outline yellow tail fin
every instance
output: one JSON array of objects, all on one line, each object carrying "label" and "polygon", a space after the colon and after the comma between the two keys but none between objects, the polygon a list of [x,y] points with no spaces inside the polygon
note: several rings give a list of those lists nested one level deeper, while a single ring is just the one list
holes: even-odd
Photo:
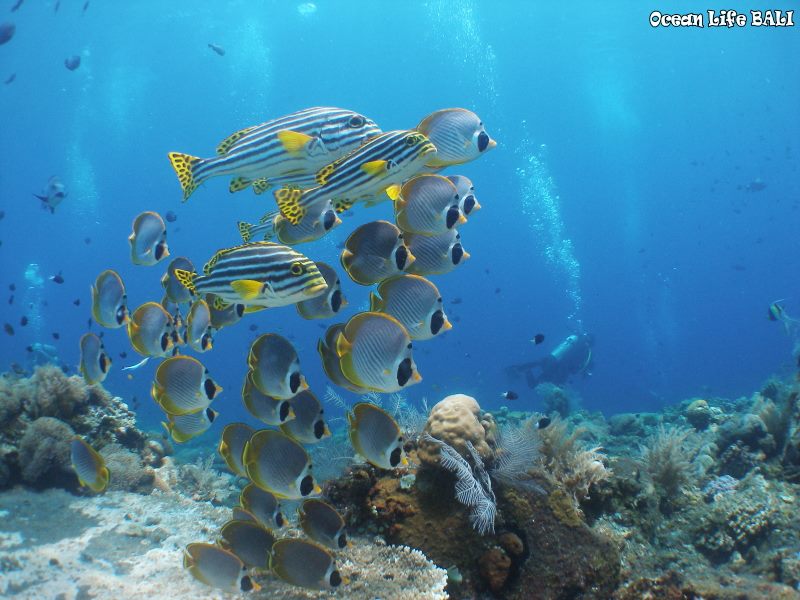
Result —
[{"label": "yellow tail fin", "polygon": [[198,186],[193,174],[193,167],[202,159],[190,155],[176,152],[169,152],[168,156],[172,166],[176,173],[184,193],[184,202],[188,199]]},{"label": "yellow tail fin", "polygon": [[239,221],[237,224],[238,229],[244,243],[249,243],[252,238],[252,231],[253,225],[249,223]]},{"label": "yellow tail fin", "polygon": [[252,186],[254,191],[256,195],[260,195],[269,189],[271,185],[266,178],[261,178],[253,181]]},{"label": "yellow tail fin", "polygon": [[296,225],[302,220],[306,213],[306,209],[299,204],[302,197],[302,192],[299,188],[293,187],[284,187],[274,191],[274,196],[278,205],[280,212],[291,224]]},{"label": "yellow tail fin", "polygon": [[244,177],[237,177],[232,179],[229,185],[229,193],[235,193],[247,189],[253,182],[249,179]]},{"label": "yellow tail fin", "polygon": [[196,273],[181,269],[175,269],[174,274],[179,283],[189,290],[192,294],[196,294],[196,287],[194,281],[197,275]]}]

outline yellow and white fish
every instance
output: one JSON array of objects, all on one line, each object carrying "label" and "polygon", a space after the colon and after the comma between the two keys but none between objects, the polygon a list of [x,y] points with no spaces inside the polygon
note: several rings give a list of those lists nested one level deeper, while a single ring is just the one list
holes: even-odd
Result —
[{"label": "yellow and white fish", "polygon": [[330,380],[335,384],[357,394],[363,395],[371,391],[369,388],[359,386],[347,379],[342,371],[339,356],[336,351],[336,342],[340,333],[344,333],[345,323],[339,323],[328,328],[323,339],[318,340],[317,349],[322,361],[323,369]]},{"label": "yellow and white fish", "polygon": [[147,302],[136,309],[127,324],[127,330],[132,347],[141,355],[151,357],[160,357],[169,355],[174,345],[174,341],[172,337],[173,327],[173,319],[160,304],[155,302]]},{"label": "yellow and white fish", "polygon": [[348,303],[341,290],[341,282],[339,277],[335,270],[326,263],[317,261],[316,264],[328,287],[324,293],[312,299],[296,303],[296,308],[299,315],[305,319],[322,319],[332,317],[339,313],[342,308],[346,307]]},{"label": "yellow and white fish", "polygon": [[294,346],[285,338],[276,334],[264,334],[254,341],[249,352],[248,363],[253,383],[261,393],[278,400],[291,398],[298,393],[309,388],[300,370],[300,362]]},{"label": "yellow and white fish", "polygon": [[172,415],[187,415],[205,410],[222,390],[210,376],[205,366],[196,359],[190,356],[178,355],[164,360],[158,367],[151,391],[151,395],[164,411]]},{"label": "yellow and white fish", "polygon": [[347,379],[358,386],[382,393],[391,393],[422,381],[412,357],[412,344],[408,332],[398,320],[386,314],[375,312],[363,312],[355,315],[347,323],[336,339],[335,346],[342,372]]},{"label": "yellow and white fish", "polygon": [[403,447],[403,438],[399,427],[395,420],[383,409],[371,403],[357,403],[348,415],[349,431],[350,440],[356,452],[371,464],[381,469],[391,469],[409,465]]},{"label": "yellow and white fish", "polygon": [[236,192],[256,183],[258,192],[274,184],[304,184],[319,169],[361,145],[364,141],[381,133],[377,125],[367,117],[349,110],[329,107],[313,107],[235,132],[222,141],[217,148],[217,155],[210,158],[200,158],[177,152],[170,152],[168,156],[183,189],[184,201],[188,199],[198,186],[214,176],[233,176],[229,191]]},{"label": "yellow and white fish", "polygon": [[247,243],[257,236],[263,236],[263,240],[270,240],[274,235],[282,244],[293,245],[317,240],[323,237],[342,222],[334,210],[332,201],[328,200],[311,206],[299,223],[293,224],[286,219],[278,212],[271,212],[264,215],[258,224],[239,222],[238,228],[244,242]]},{"label": "yellow and white fish", "polygon": [[472,182],[469,178],[460,175],[446,176],[453,183],[459,196],[459,207],[461,211],[465,216],[469,216],[474,211],[480,210],[481,206],[477,200]]},{"label": "yellow and white fish", "polygon": [[427,340],[453,327],[445,315],[442,298],[437,287],[427,279],[416,275],[404,274],[381,282],[377,288],[377,293],[370,293],[370,310],[388,314],[396,318],[407,330],[412,340]]},{"label": "yellow and white fish", "polygon": [[112,362],[104,347],[102,340],[95,333],[85,333],[80,340],[80,361],[79,370],[88,385],[92,385],[102,383],[105,379],[110,369]]},{"label": "yellow and white fish", "polygon": [[483,123],[474,112],[461,108],[451,108],[436,111],[422,120],[416,129],[428,137],[432,143],[436,146],[437,154],[428,158],[425,165],[436,168],[462,164],[473,160],[496,146],[496,142],[487,134]]},{"label": "yellow and white fish", "polygon": [[87,487],[95,493],[104,492],[108,485],[110,477],[110,473],[102,456],[96,451],[80,437],[74,437],[70,443],[70,455],[72,468],[76,474],[81,485]]},{"label": "yellow and white fish", "polygon": [[420,132],[403,130],[384,133],[371,139],[355,150],[319,170],[316,176],[317,187],[304,190],[294,187],[284,187],[275,191],[274,195],[282,215],[293,224],[299,224],[312,205],[332,200],[337,213],[343,212],[359,200],[368,198],[372,204],[385,192],[393,200],[399,192],[400,183],[418,173],[436,152],[436,147]]},{"label": "yellow and white fish", "polygon": [[211,587],[234,593],[256,591],[260,590],[261,586],[252,580],[246,573],[243,562],[233,553],[214,544],[204,543],[191,543],[184,550],[183,565],[195,579]]},{"label": "yellow and white fish", "polygon": [[333,506],[319,499],[311,498],[303,501],[297,510],[298,516],[298,523],[309,538],[334,550],[340,550],[347,546],[347,539],[344,519]]},{"label": "yellow and white fish", "polygon": [[253,372],[251,371],[246,375],[244,385],[242,391],[242,397],[244,406],[251,415],[268,425],[279,426],[295,418],[295,414],[291,404],[288,399],[277,399],[262,393],[253,382]]},{"label": "yellow and white fish", "polygon": [[240,303],[252,307],[274,307],[287,305],[312,298],[323,293],[327,287],[323,278],[313,261],[289,247],[269,242],[256,242],[218,251],[204,266],[202,275],[178,269],[174,272],[179,281],[194,294],[213,294],[226,303]]},{"label": "yellow and white fish", "polygon": [[260,430],[253,434],[245,446],[243,454],[243,462],[248,476],[252,482],[262,489],[273,494],[278,498],[297,499],[319,494],[321,490],[313,479],[311,461],[303,446],[282,432],[271,430]]},{"label": "yellow and white fish", "polygon": [[322,546],[306,540],[294,538],[284,538],[276,541],[273,546],[270,561],[270,570],[282,580],[293,585],[313,589],[336,589],[343,583],[348,583],[342,577],[337,569],[333,555]]},{"label": "yellow and white fish", "polygon": [[166,297],[175,305],[188,303],[192,301],[191,293],[179,282],[174,273],[175,269],[180,269],[191,272],[194,271],[194,265],[187,257],[177,257],[170,262],[166,271],[161,279],[161,284],[165,291]]},{"label": "yellow and white fish", "polygon": [[460,209],[460,199],[455,185],[448,179],[439,175],[423,174],[415,177],[403,184],[398,198],[394,201],[395,221],[400,229],[405,232],[429,235],[445,232],[467,221]]},{"label": "yellow and white fish", "polygon": [[243,454],[245,446],[255,432],[253,428],[243,423],[231,423],[224,428],[218,447],[218,451],[226,463],[230,470],[240,477],[247,477],[247,473],[243,461]]},{"label": "yellow and white fish", "polygon": [[157,212],[147,211],[138,215],[135,219],[132,226],[133,231],[129,237],[131,249],[131,259],[134,264],[148,266],[154,265],[170,255],[166,239],[166,226],[161,216]]},{"label": "yellow and white fish", "polygon": [[424,276],[443,274],[450,272],[465,261],[470,258],[470,254],[464,250],[459,233],[454,229],[446,232],[432,236],[428,236],[416,234],[406,234],[405,239],[410,251],[414,253],[416,261],[406,269],[409,273]]},{"label": "yellow and white fish", "polygon": [[184,443],[202,434],[209,429],[218,415],[217,411],[207,408],[201,411],[184,415],[175,415],[167,414],[168,421],[161,423],[171,437],[177,443]]},{"label": "yellow and white fish", "polygon": [[191,348],[197,352],[205,352],[211,350],[213,346],[213,328],[211,325],[211,312],[206,301],[202,299],[198,299],[192,304],[187,318],[186,341]]},{"label": "yellow and white fish", "polygon": [[316,396],[309,389],[300,392],[289,400],[294,413],[295,418],[280,425],[280,430],[302,444],[314,444],[331,435],[330,431],[323,416],[324,410]]},{"label": "yellow and white fish", "polygon": [[371,285],[405,271],[413,264],[415,257],[406,245],[403,233],[392,223],[380,220],[361,225],[348,237],[340,256],[341,264],[353,281],[362,285]]},{"label": "yellow and white fish", "polygon": [[276,527],[283,527],[286,523],[286,519],[281,510],[281,504],[275,496],[252,483],[248,483],[242,490],[240,494],[239,501],[242,507],[255,517],[254,518],[264,526],[269,528]]},{"label": "yellow and white fish", "polygon": [[276,539],[272,532],[257,522],[242,520],[232,520],[224,523],[220,531],[222,539],[220,543],[226,549],[234,553],[248,568],[267,569],[269,565],[270,552]]},{"label": "yellow and white fish", "polygon": [[92,306],[92,315],[96,322],[106,328],[118,328],[127,324],[130,317],[127,305],[127,297],[124,284],[120,276],[114,270],[106,270],[99,274],[91,288]]}]

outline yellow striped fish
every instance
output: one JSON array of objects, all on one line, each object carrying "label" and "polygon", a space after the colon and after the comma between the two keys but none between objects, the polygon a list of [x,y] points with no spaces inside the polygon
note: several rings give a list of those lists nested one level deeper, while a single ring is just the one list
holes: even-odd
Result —
[{"label": "yellow striped fish", "polygon": [[355,150],[321,169],[316,176],[317,187],[302,191],[298,188],[289,186],[276,190],[274,195],[282,215],[295,226],[301,221],[312,205],[332,199],[337,212],[343,212],[359,199],[369,199],[369,203],[375,203],[384,192],[394,201],[400,192],[400,183],[416,174],[436,152],[436,148],[426,136],[416,131],[399,130],[385,133],[371,139]]},{"label": "yellow striped fish", "polygon": [[309,181],[313,184],[313,175],[319,169],[361,145],[364,141],[381,133],[379,127],[365,116],[349,110],[329,107],[314,107],[235,132],[222,141],[217,148],[217,157],[201,158],[177,152],[170,152],[168,156],[183,189],[185,202],[198,186],[210,178],[218,176],[234,176],[229,188],[232,193],[254,184],[259,192],[274,184],[299,184]]},{"label": "yellow striped fish", "polygon": [[256,242],[218,251],[204,266],[202,275],[178,269],[174,272],[177,279],[194,294],[214,294],[224,303],[239,303],[252,307],[274,307],[288,305],[320,295],[327,289],[327,284],[313,261],[289,247],[269,242]]}]

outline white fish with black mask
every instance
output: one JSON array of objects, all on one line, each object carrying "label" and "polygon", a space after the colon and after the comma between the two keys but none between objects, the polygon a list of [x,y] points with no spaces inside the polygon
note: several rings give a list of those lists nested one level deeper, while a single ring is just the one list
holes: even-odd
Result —
[{"label": "white fish with black mask", "polygon": [[449,108],[436,111],[422,120],[416,129],[428,137],[436,147],[437,153],[429,157],[425,164],[429,167],[439,168],[454,165],[462,164],[473,160],[495,147],[497,142],[488,135],[481,120],[474,112],[461,108]]},{"label": "white fish with black mask", "polygon": [[56,176],[50,177],[46,186],[40,194],[32,194],[42,202],[42,208],[50,211],[52,215],[56,208],[68,195],[64,185],[60,178]]},{"label": "white fish with black mask", "polygon": [[131,247],[131,259],[134,264],[148,266],[154,265],[170,255],[166,239],[167,234],[165,222],[159,214],[151,211],[147,211],[138,215],[135,219],[132,226],[132,232],[128,239]]}]

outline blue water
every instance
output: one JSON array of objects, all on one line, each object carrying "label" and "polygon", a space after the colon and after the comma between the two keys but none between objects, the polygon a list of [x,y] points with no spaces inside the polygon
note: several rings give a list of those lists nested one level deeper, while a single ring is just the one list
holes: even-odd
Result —
[{"label": "blue water", "polygon": [[[433,278],[457,322],[446,336],[415,345],[415,359],[425,380],[407,391],[410,399],[434,402],[452,391],[474,394],[486,408],[498,408],[502,390],[515,389],[520,409],[542,408],[532,391],[505,376],[505,366],[542,357],[570,332],[587,331],[596,335],[592,375],[573,382],[586,407],[610,412],[651,410],[693,395],[745,396],[769,376],[793,368],[792,340],[766,316],[768,303],[783,297],[788,312],[800,315],[798,177],[800,80],[793,57],[800,55],[798,29],[652,29],[647,23],[652,4],[576,2],[548,6],[526,2],[314,2],[316,10],[298,10],[301,3],[239,1],[177,5],[160,2],[92,3],[82,15],[83,1],[29,2],[0,18],[16,22],[16,37],[0,48],[0,80],[16,72],[15,82],[0,86],[0,241],[0,285],[16,284],[14,304],[0,300],[0,321],[14,325],[16,335],[1,334],[0,365],[25,364],[28,344],[52,343],[66,365],[78,363],[78,342],[90,316],[89,285],[101,270],[114,267],[126,281],[131,309],[163,295],[159,280],[167,263],[150,268],[131,265],[127,238],[133,218],[142,210],[174,211],[179,219],[168,227],[171,252],[202,265],[216,249],[239,243],[235,221],[255,219],[273,205],[270,196],[230,195],[224,178],[211,180],[186,203],[165,154],[173,150],[206,156],[231,132],[311,105],[341,106],[367,114],[385,130],[412,127],[433,110],[458,105],[478,112],[499,146],[478,160],[450,172],[470,176],[483,207],[460,232],[471,259],[451,274]],[[253,325],[292,337],[312,388],[322,397],[327,383],[314,348],[324,322],[305,322],[289,307],[259,313],[218,334],[215,349],[201,358],[225,390],[216,405],[224,422],[247,418],[238,397]],[[154,425],[160,414],[148,396],[155,361],[129,379],[120,367],[138,361],[122,330],[106,331],[105,343],[115,362],[105,387],[127,399],[138,396],[143,422]],[[310,258],[338,265],[337,246],[358,223],[392,216],[389,204],[357,212],[323,241],[300,247]],[[70,194],[52,216],[34,198],[51,175],[60,175]],[[367,307],[368,290],[343,278],[348,317]],[[73,53],[82,56],[81,68],[70,73],[62,62]],[[38,265],[41,283],[25,280],[30,264]],[[767,184],[763,191],[749,192],[744,187],[757,179]],[[527,341],[538,331],[547,336],[540,347]],[[226,48],[224,58],[207,48],[209,41]],[[727,8],[774,7],[758,1]],[[65,282],[59,286],[47,278],[61,270]]]}]

